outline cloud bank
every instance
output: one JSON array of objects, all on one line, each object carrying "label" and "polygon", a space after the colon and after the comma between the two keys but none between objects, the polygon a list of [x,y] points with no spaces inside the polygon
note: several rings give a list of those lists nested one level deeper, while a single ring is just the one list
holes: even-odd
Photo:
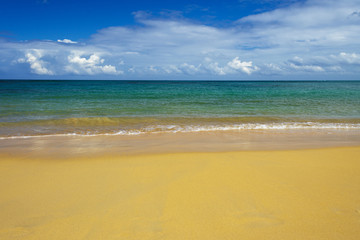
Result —
[{"label": "cloud bank", "polygon": [[309,0],[301,3],[294,3],[283,8],[245,17],[233,22],[230,27],[223,28],[210,26],[184,19],[163,19],[155,18],[141,12],[134,14],[139,25],[127,27],[120,26],[101,29],[87,39],[80,41],[74,41],[66,38],[53,41],[43,40],[16,42],[0,38],[0,78],[44,77],[53,78],[64,78],[135,79],[359,79],[360,69],[360,2],[356,0],[334,1]]}]

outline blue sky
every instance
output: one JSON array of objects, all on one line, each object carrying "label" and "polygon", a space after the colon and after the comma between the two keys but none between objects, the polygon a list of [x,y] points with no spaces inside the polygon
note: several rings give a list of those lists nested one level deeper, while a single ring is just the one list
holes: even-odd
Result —
[{"label": "blue sky", "polygon": [[228,80],[307,79],[360,79],[360,15],[360,1],[356,0],[333,1],[315,0],[284,0],[177,1],[126,1],[104,0],[100,1],[48,0],[0,0],[0,79],[220,79]]}]

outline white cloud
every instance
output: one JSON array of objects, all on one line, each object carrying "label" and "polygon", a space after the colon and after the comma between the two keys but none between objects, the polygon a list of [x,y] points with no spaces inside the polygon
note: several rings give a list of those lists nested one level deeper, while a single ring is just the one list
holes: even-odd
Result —
[{"label": "white cloud", "polygon": [[55,74],[44,66],[48,64],[44,61],[40,59],[43,57],[43,54],[41,50],[37,49],[31,49],[33,50],[29,50],[25,55],[25,58],[19,58],[18,61],[20,63],[24,63],[26,62],[30,64],[31,71],[34,73],[41,75],[51,75]]},{"label": "white cloud", "polygon": [[252,61],[247,62],[239,60],[239,57],[236,57],[222,66],[217,61],[213,61],[212,59],[207,57],[203,63],[200,66],[206,70],[213,72],[214,74],[226,76],[224,75],[234,75],[239,76],[238,73],[240,72],[245,73],[249,75],[258,70],[260,69],[256,66],[253,66]]},{"label": "white cloud", "polygon": [[183,73],[190,75],[193,75],[199,73],[201,70],[202,64],[199,64],[197,67],[194,65],[186,63],[182,63],[184,64],[181,64],[179,68],[181,69]]},{"label": "white cloud", "polygon": [[156,67],[152,65],[151,64],[148,68],[148,70],[155,73],[159,72],[159,69]]},{"label": "white cloud", "polygon": [[[358,67],[360,64],[360,55],[356,53],[348,53],[342,52],[336,55],[322,56],[312,56],[306,59],[301,58],[296,56],[291,59],[286,61],[285,64],[280,68],[284,69],[281,71],[291,72],[291,70],[295,70],[301,72],[324,72],[333,74],[337,72],[342,74],[346,73],[350,71],[354,74],[358,74],[360,70]],[[269,69],[273,68],[275,70],[272,66],[272,64],[268,65]]]},{"label": "white cloud", "polygon": [[215,74],[220,75],[226,75],[226,69],[224,67],[220,67],[218,62],[212,62],[208,63],[205,67],[206,69]]},{"label": "white cloud", "polygon": [[325,1],[317,0],[310,0],[302,4],[295,4],[286,8],[277,9],[273,11],[263,13],[249,16],[241,19],[238,22],[240,28],[247,26],[250,33],[246,36],[250,42],[252,39],[254,45],[269,47],[280,50],[284,49],[288,52],[315,51],[320,52],[328,51],[330,49],[334,50],[339,46],[346,47],[346,44],[352,44],[347,46],[353,48],[355,43],[354,39],[360,38],[360,19],[354,19],[350,18],[356,9],[360,9],[360,2],[355,0],[346,0],[342,1],[332,0]]},{"label": "white cloud", "polygon": [[268,63],[264,65],[265,68],[269,70],[270,73],[279,73],[284,71],[279,65],[272,63]]},{"label": "white cloud", "polygon": [[62,43],[71,44],[75,44],[78,42],[74,41],[73,41],[69,39],[64,39],[62,40],[58,39],[57,42]]},{"label": "white cloud", "polygon": [[129,68],[129,72],[136,73],[134,72],[143,73],[155,73],[163,75],[166,74],[185,74],[191,76],[199,74],[212,74],[221,76],[230,75],[238,75],[238,73],[245,73],[249,75],[253,72],[259,70],[258,66],[253,66],[251,61],[249,62],[241,62],[238,57],[237,57],[230,61],[226,62],[222,64],[210,58],[206,57],[201,63],[196,66],[192,64],[184,63],[176,65],[175,64],[163,65],[149,65],[146,69],[142,71],[133,67]]},{"label": "white cloud", "polygon": [[241,62],[239,59],[239,57],[237,57],[232,60],[233,61],[228,62],[228,66],[233,69],[238,70],[250,75],[253,72],[259,69],[258,68],[257,66],[252,66],[252,61],[246,62]]},{"label": "white cloud", "polygon": [[108,65],[100,65],[103,64],[105,60],[95,53],[92,54],[87,58],[83,56],[84,52],[72,51],[71,55],[68,56],[68,61],[70,64],[65,67],[66,71],[70,73],[81,74],[85,74],[92,75],[101,73],[108,74],[121,74],[124,72],[120,71],[117,71],[115,67],[116,66]]},{"label": "white cloud", "polygon": [[337,56],[332,56],[335,58],[339,60],[340,61],[347,62],[345,63],[352,64],[360,64],[360,55],[355,53],[348,53],[342,52]]},{"label": "white cloud", "polygon": [[169,65],[164,67],[164,71],[169,74],[175,73],[176,74],[182,73],[182,71],[175,65]]},{"label": "white cloud", "polygon": [[324,71],[324,68],[320,66],[312,65],[297,65],[293,63],[290,63],[290,67],[296,70],[305,71],[322,72]]}]

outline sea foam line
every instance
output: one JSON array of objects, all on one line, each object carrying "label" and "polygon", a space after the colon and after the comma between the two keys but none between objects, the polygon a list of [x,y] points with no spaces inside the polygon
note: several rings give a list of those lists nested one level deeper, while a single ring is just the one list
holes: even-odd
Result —
[{"label": "sea foam line", "polygon": [[126,136],[148,134],[171,133],[182,133],[203,132],[226,131],[258,130],[281,130],[304,129],[314,129],[312,130],[320,129],[318,130],[325,129],[341,129],[345,130],[356,129],[360,129],[360,124],[338,123],[323,123],[305,122],[298,123],[272,123],[262,124],[256,123],[225,125],[213,125],[205,126],[195,125],[191,126],[167,125],[154,125],[139,129],[123,130],[107,133],[64,133],[54,134],[34,135],[12,136],[8,136],[0,137],[0,140],[9,139],[24,139],[31,138],[54,137],[77,136],[87,137],[100,136],[114,136],[121,135]]}]

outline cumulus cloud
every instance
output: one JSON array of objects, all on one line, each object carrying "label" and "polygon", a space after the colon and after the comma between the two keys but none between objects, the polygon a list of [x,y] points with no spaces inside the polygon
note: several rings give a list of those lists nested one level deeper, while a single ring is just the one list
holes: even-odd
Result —
[{"label": "cumulus cloud", "polygon": [[299,3],[292,1],[277,9],[241,18],[226,28],[206,25],[179,17],[163,18],[153,18],[150,14],[136,13],[137,26],[118,26],[101,29],[87,39],[77,42],[65,38],[54,41],[33,41],[17,42],[0,39],[1,72],[11,72],[19,64],[29,63],[31,73],[38,75],[77,75],[110,76],[126,79],[168,79],[174,76],[186,79],[200,78],[205,79],[212,77],[222,79],[277,78],[282,75],[286,78],[305,78],[313,73],[320,74],[324,78],[338,72],[337,78],[342,78],[346,73],[348,78],[354,79],[359,77],[360,21],[360,1],[354,0],[334,1],[309,0]]},{"label": "cumulus cloud", "polygon": [[37,49],[31,49],[33,50],[30,50],[25,54],[25,58],[19,58],[18,61],[20,63],[25,63],[25,62],[30,64],[31,71],[34,73],[41,75],[53,75],[54,73],[50,70],[45,67],[45,65],[48,65],[48,63],[40,59],[43,57],[43,54],[41,50]]},{"label": "cumulus cloud", "polygon": [[105,60],[95,53],[92,54],[87,58],[83,56],[84,54],[83,52],[73,51],[72,52],[68,57],[68,60],[69,64],[65,68],[66,71],[70,73],[81,74],[85,74],[92,75],[101,73],[108,74],[119,74],[124,73],[121,71],[117,71],[115,67],[116,66],[108,65],[103,65]]},{"label": "cumulus cloud", "polygon": [[259,69],[257,66],[253,66],[252,61],[247,62],[239,60],[239,57],[235,57],[235,58],[228,62],[224,65],[222,66],[217,62],[213,60],[210,58],[205,58],[205,60],[201,66],[201,67],[214,73],[214,74],[221,75],[235,75],[239,76],[239,73],[245,73],[249,75],[253,72],[258,70]]},{"label": "cumulus cloud", "polygon": [[233,69],[238,70],[250,75],[253,72],[259,69],[258,68],[257,66],[252,66],[252,61],[246,62],[247,61],[241,62],[239,59],[239,57],[237,57],[228,63],[228,66]]}]

